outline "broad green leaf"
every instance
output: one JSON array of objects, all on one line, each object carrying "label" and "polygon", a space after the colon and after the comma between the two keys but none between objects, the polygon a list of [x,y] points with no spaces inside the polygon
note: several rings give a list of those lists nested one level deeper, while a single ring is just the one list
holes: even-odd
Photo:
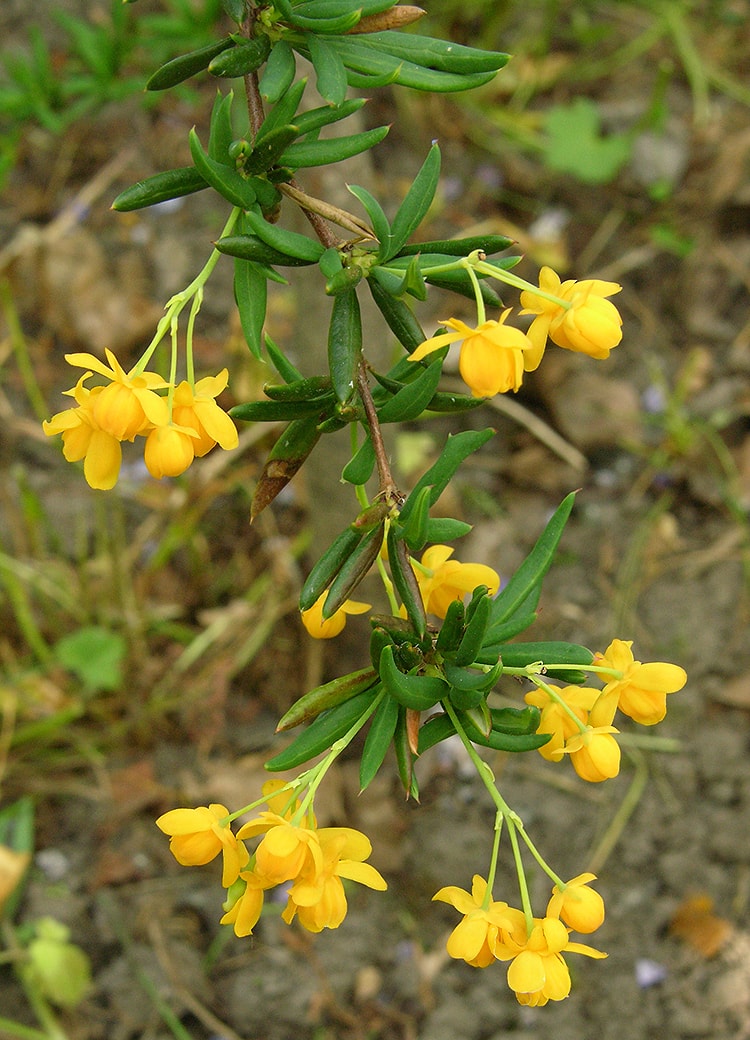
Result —
[{"label": "broad green leaf", "polygon": [[375,454],[371,439],[367,436],[358,450],[342,471],[342,480],[358,486],[365,485],[372,475],[375,464]]},{"label": "broad green leaf", "polygon": [[559,172],[570,173],[585,183],[600,184],[610,182],[629,159],[632,151],[632,136],[628,134],[612,134],[607,137],[602,136],[599,109],[596,103],[586,98],[579,97],[567,105],[554,106],[546,114],[544,126],[547,135],[544,145],[544,159],[550,168]]}]

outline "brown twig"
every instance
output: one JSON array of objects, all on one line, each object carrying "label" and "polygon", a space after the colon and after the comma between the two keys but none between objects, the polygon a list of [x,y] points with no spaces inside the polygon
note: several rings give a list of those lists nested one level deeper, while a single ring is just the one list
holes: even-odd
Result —
[{"label": "brown twig", "polygon": [[375,454],[379,480],[379,493],[387,501],[398,505],[404,500],[393,478],[387,454],[377,413],[371,393],[368,380],[366,362],[362,359],[359,366],[357,378],[359,395],[362,401]]}]

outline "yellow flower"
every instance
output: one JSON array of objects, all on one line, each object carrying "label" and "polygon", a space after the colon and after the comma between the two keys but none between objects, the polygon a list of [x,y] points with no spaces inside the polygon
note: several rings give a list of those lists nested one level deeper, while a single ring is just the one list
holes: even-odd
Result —
[{"label": "yellow flower", "polygon": [[319,837],[313,821],[304,818],[300,824],[293,823],[286,817],[272,811],[264,811],[256,818],[243,825],[238,832],[238,838],[242,840],[264,834],[255,854],[255,871],[272,884],[279,884],[298,877],[304,869],[311,869],[316,873],[321,869],[323,860]]},{"label": "yellow flower", "polygon": [[242,869],[249,861],[249,853],[244,845],[232,831],[229,824],[221,822],[230,814],[226,806],[217,803],[192,809],[180,808],[168,811],[157,819],[156,824],[164,833],[170,836],[170,850],[181,865],[203,865],[211,861],[221,852],[223,856],[223,868],[222,885],[227,888],[233,884]]},{"label": "yellow flower", "polygon": [[79,380],[75,387],[65,393],[74,397],[78,407],[63,410],[42,423],[45,436],[62,435],[64,457],[70,462],[84,461],[84,475],[90,487],[101,490],[109,490],[116,484],[121,466],[122,452],[119,440],[100,428],[94,417],[93,404],[103,388],[97,387],[90,390],[82,384],[93,373],[87,372]]},{"label": "yellow flower", "polygon": [[264,899],[264,892],[275,883],[270,881],[254,871],[242,871],[239,875],[240,880],[245,882],[245,889],[235,900],[220,920],[220,924],[232,924],[236,935],[241,938],[251,934],[261,915]]},{"label": "yellow flower", "polygon": [[594,663],[622,672],[622,677],[613,679],[605,686],[604,693],[617,693],[619,710],[640,724],[653,725],[661,721],[666,715],[666,696],[683,688],[687,679],[686,670],[673,664],[661,662],[643,664],[635,660],[631,648],[633,642],[614,639],[603,654],[596,653]]},{"label": "yellow flower", "polygon": [[589,934],[598,929],[604,921],[605,915],[604,901],[599,893],[589,887],[589,883],[597,878],[593,873],[583,873],[568,881],[562,890],[556,884],[552,890],[552,896],[548,902],[546,916],[561,919],[567,926],[580,933]]},{"label": "yellow flower", "polygon": [[[541,716],[537,734],[551,734],[550,740],[544,745],[537,749],[541,756],[550,761],[560,761],[564,753],[566,741],[580,732],[580,728],[565,706],[550,696],[542,688],[535,688],[525,694],[525,702],[541,709]],[[600,692],[594,688],[577,686],[569,686],[557,691],[564,703],[585,726],[590,711]]]},{"label": "yellow flower", "polygon": [[226,388],[228,381],[228,372],[225,367],[217,376],[210,376],[199,380],[192,388],[187,381],[181,382],[175,389],[173,401],[172,421],[176,424],[193,430],[199,435],[192,443],[195,457],[203,457],[218,443],[224,450],[236,449],[238,442],[237,429],[228,414],[216,403],[215,398]]},{"label": "yellow flower", "polygon": [[147,435],[144,450],[144,460],[149,473],[156,479],[167,477],[175,477],[186,471],[192,463],[195,457],[194,444],[199,436],[192,430],[174,423],[168,423],[154,428]]},{"label": "yellow flower", "polygon": [[31,860],[31,852],[19,852],[4,844],[0,844],[0,917],[6,903],[18,886],[22,879]]},{"label": "yellow flower", "polygon": [[487,882],[479,875],[474,875],[471,893],[455,886],[445,886],[434,895],[432,899],[448,903],[464,915],[462,920],[451,933],[446,948],[451,957],[464,960],[472,966],[485,968],[496,959],[511,959],[522,949],[526,939],[525,919],[522,911],[509,907],[507,903],[487,899]]},{"label": "yellow flower", "polygon": [[499,575],[490,566],[474,563],[463,563],[450,559],[455,549],[440,543],[427,549],[421,559],[421,568],[414,568],[426,612],[444,619],[451,602],[457,599],[462,599],[480,585],[487,586],[492,596],[498,591],[500,583]]},{"label": "yellow flower", "polygon": [[370,841],[363,833],[350,828],[323,828],[317,831],[322,859],[315,869],[304,870],[290,889],[287,905],[281,917],[289,925],[296,915],[301,925],[310,932],[319,932],[324,928],[338,928],[344,919],[347,911],[347,902],[342,877],[381,891],[387,888],[386,882],[375,868],[365,862],[372,850]]},{"label": "yellow flower", "polygon": [[365,613],[371,609],[371,605],[366,603],[347,599],[333,614],[330,618],[324,619],[322,615],[322,610],[328,592],[324,592],[310,608],[301,612],[301,618],[304,626],[309,634],[315,639],[327,639],[335,637],[344,629],[347,615],[355,615]]},{"label": "yellow flower", "polygon": [[524,948],[515,956],[508,969],[507,979],[509,986],[515,993],[520,1004],[532,1006],[542,1006],[550,1000],[559,1001],[568,996],[571,986],[569,970],[562,953],[575,952],[599,959],[608,955],[583,944],[570,942],[568,930],[558,918],[548,916],[542,919],[535,919],[534,926]]},{"label": "yellow flower", "polygon": [[611,351],[622,339],[622,319],[616,307],[607,298],[621,291],[621,286],[617,283],[593,279],[579,281],[569,280],[562,282],[557,274],[547,266],[540,270],[539,288],[565,302],[557,303],[539,296],[531,290],[522,291],[520,301],[524,310],[520,313],[537,315],[526,333],[534,348],[526,360],[526,368],[530,371],[537,367],[543,354],[548,336],[558,346],[600,359],[608,357]]},{"label": "yellow flower", "polygon": [[170,386],[159,374],[147,371],[125,373],[113,353],[107,348],[105,353],[110,364],[106,365],[94,356],[87,353],[66,354],[64,359],[71,365],[91,370],[87,376],[95,372],[112,381],[102,389],[93,402],[93,415],[98,427],[120,441],[131,440],[154,426],[165,425],[169,419],[167,401],[154,391]]},{"label": "yellow flower", "polygon": [[532,343],[521,330],[504,324],[511,309],[506,309],[497,321],[489,319],[474,329],[459,319],[450,319],[440,322],[454,331],[442,333],[425,341],[410,355],[409,360],[418,361],[435,351],[458,340],[463,340],[460,353],[459,368],[462,377],[476,397],[487,397],[512,390],[517,391],[521,385],[525,366],[525,352],[532,350]]},{"label": "yellow flower", "polygon": [[611,724],[617,707],[617,695],[604,689],[598,696],[588,716],[588,724],[584,732],[578,732],[566,740],[564,753],[569,754],[575,770],[581,778],[591,782],[598,782],[615,777],[619,772],[621,755],[619,746],[613,735],[618,732]]}]

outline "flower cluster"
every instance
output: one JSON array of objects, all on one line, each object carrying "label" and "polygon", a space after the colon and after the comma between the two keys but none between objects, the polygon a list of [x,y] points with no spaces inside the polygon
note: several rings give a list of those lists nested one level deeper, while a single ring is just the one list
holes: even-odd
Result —
[{"label": "flower cluster", "polygon": [[455,318],[440,322],[451,330],[427,339],[410,356],[410,360],[417,361],[454,342],[462,340],[458,370],[475,397],[487,397],[519,389],[525,372],[536,370],[542,358],[548,338],[558,346],[599,359],[606,358],[622,337],[622,320],[616,306],[607,298],[621,291],[620,284],[594,279],[562,281],[554,271],[547,267],[541,268],[538,288],[505,272],[502,276],[491,269],[483,270],[481,262],[476,264],[477,271],[499,277],[522,289],[520,299],[523,315],[535,315],[527,333],[505,323],[512,309],[505,309],[498,320],[485,320],[481,297],[477,297],[479,320],[476,329]]},{"label": "flower cluster", "polygon": [[[62,434],[64,458],[72,462],[84,460],[84,476],[92,488],[109,490],[117,483],[122,459],[121,442],[145,437],[144,460],[150,474],[158,479],[183,473],[197,457],[205,456],[217,443],[226,450],[237,447],[238,435],[233,422],[214,400],[227,386],[228,370],[192,383],[185,381],[173,386],[155,372],[139,369],[138,364],[127,374],[109,349],[105,351],[109,366],[89,353],[67,354],[66,361],[71,365],[87,369],[73,388],[64,392],[75,399],[76,406],[58,413],[42,424],[47,436]],[[84,384],[95,373],[109,380],[106,385],[88,387]]]},{"label": "flower cluster", "polygon": [[568,754],[577,774],[589,782],[599,782],[618,775],[620,766],[620,749],[614,735],[619,731],[612,725],[617,709],[642,725],[654,725],[666,716],[666,696],[683,688],[687,677],[683,668],[669,663],[659,662],[644,664],[634,659],[631,641],[615,639],[604,653],[595,654],[594,666],[606,678],[611,676],[602,690],[584,686],[569,686],[558,690],[544,684],[525,694],[525,701],[541,709],[541,718],[538,733],[550,734],[550,740],[538,750],[543,757],[551,761],[559,761]]},{"label": "flower cluster", "polygon": [[543,918],[530,917],[523,911],[493,899],[487,882],[479,875],[474,875],[471,893],[452,885],[442,888],[432,899],[450,904],[464,916],[448,938],[447,951],[451,957],[464,960],[472,966],[484,968],[496,961],[510,962],[507,973],[508,984],[521,1005],[539,1006],[568,997],[572,982],[563,953],[579,953],[596,959],[607,955],[587,945],[570,940],[571,930],[589,935],[603,923],[605,912],[602,897],[588,885],[596,876],[585,872],[564,885],[555,884]]},{"label": "flower cluster", "polygon": [[[272,780],[263,785],[263,796],[268,808],[233,833],[227,808],[218,804],[192,809],[174,809],[162,815],[156,825],[170,837],[170,848],[177,861],[184,865],[203,865],[221,853],[223,857],[222,884],[228,891],[221,923],[232,925],[237,937],[251,934],[261,915],[266,891],[284,885],[288,900],[281,917],[289,925],[296,917],[304,928],[312,932],[339,927],[347,913],[347,902],[342,879],[348,879],[378,890],[385,890],[387,884],[377,870],[366,862],[372,851],[369,839],[356,829],[340,827],[318,828],[312,812],[305,812],[283,781]],[[261,835],[261,839],[252,855],[244,842]]]}]

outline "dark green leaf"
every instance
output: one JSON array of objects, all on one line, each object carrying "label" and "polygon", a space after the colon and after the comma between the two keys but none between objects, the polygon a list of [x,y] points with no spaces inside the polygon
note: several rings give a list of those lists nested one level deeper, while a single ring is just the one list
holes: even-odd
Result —
[{"label": "dark green leaf", "polygon": [[345,101],[336,107],[328,105],[306,111],[298,115],[294,121],[299,130],[301,136],[318,130],[324,126],[329,125],[344,119],[360,110],[367,103],[365,98],[354,98]]},{"label": "dark green leaf", "polygon": [[346,70],[341,59],[335,50],[321,37],[311,34],[307,42],[312,63],[316,73],[316,83],[319,94],[332,106],[340,106],[346,98],[347,84]]},{"label": "dark green leaf", "polygon": [[291,383],[300,380],[304,378],[303,374],[292,364],[267,333],[265,337],[266,347],[269,358],[279,374],[286,382]]},{"label": "dark green leaf", "polygon": [[473,529],[471,524],[452,518],[430,517],[427,523],[427,541],[431,543],[446,543],[465,536]]},{"label": "dark green leaf", "polygon": [[346,562],[362,540],[363,536],[362,531],[349,526],[336,537],[333,542],[317,561],[305,582],[300,594],[299,607],[301,611],[309,609],[329,586],[342,566]]},{"label": "dark green leaf", "polygon": [[297,137],[299,133],[298,126],[291,124],[280,126],[266,134],[261,141],[257,143],[244,163],[244,170],[246,174],[259,174],[264,173],[274,166],[282,153]]},{"label": "dark green leaf", "polygon": [[208,184],[194,166],[166,171],[144,179],[126,189],[117,196],[112,204],[112,209],[121,212],[128,212],[187,195],[207,188]]},{"label": "dark green leaf", "polygon": [[194,129],[189,134],[191,154],[197,170],[216,191],[234,205],[246,210],[255,203],[256,197],[251,185],[235,170],[210,158],[202,149],[200,142]]},{"label": "dark green leaf", "polygon": [[289,147],[281,156],[280,163],[294,169],[335,163],[361,153],[375,146],[387,135],[390,127],[385,126],[364,132],[334,139],[297,142]]},{"label": "dark green leaf", "polygon": [[257,358],[261,358],[262,335],[265,318],[267,297],[267,282],[265,273],[256,264],[244,259],[234,258],[234,294],[243,333],[252,354]]},{"label": "dark green leaf", "polygon": [[425,636],[427,626],[423,600],[410,560],[407,546],[401,537],[396,524],[391,524],[387,535],[388,556],[393,583],[406,611],[409,620],[420,638]]},{"label": "dark green leaf", "polygon": [[332,583],[323,606],[322,615],[324,619],[330,618],[342,605],[365,577],[376,560],[382,547],[383,537],[383,526],[382,522],[365,535],[343,563]]},{"label": "dark green leaf", "polygon": [[[289,88],[266,116],[259,130],[255,140],[255,146],[259,145],[270,133],[282,126],[293,124],[299,127],[299,123],[295,115],[305,89],[306,79],[301,79]],[[304,114],[300,114],[300,119],[304,118]]]},{"label": "dark green leaf", "polygon": [[417,377],[401,389],[377,411],[381,423],[398,422],[404,422],[416,419],[425,409],[433,397],[442,372],[442,360],[438,360],[419,371]]},{"label": "dark green leaf", "polygon": [[436,676],[423,676],[406,674],[399,669],[394,658],[394,647],[389,645],[383,648],[380,658],[380,676],[386,692],[403,706],[418,711],[428,710],[448,694],[449,686],[444,680]]},{"label": "dark green leaf", "polygon": [[324,751],[328,750],[334,742],[341,738],[368,712],[377,693],[377,688],[370,688],[318,716],[305,731],[299,734],[292,744],[265,763],[265,768],[270,771],[283,771],[295,768]]},{"label": "dark green leaf", "polygon": [[408,305],[403,301],[397,298],[382,285],[378,276],[381,269],[375,268],[368,279],[368,285],[374,300],[390,328],[404,348],[412,354],[427,338],[419,323]]},{"label": "dark green leaf", "polygon": [[540,584],[551,564],[558,544],[573,507],[576,492],[571,492],[559,506],[529,554],[493,602],[491,621],[485,642],[489,644],[495,641],[495,633],[499,626],[509,619],[523,601],[527,599]]},{"label": "dark green leaf", "polygon": [[404,245],[398,252],[400,256],[414,255],[418,253],[427,254],[440,254],[456,257],[466,256],[478,249],[489,255],[505,250],[513,244],[513,240],[504,236],[496,235],[478,236],[464,238],[419,242]]},{"label": "dark green leaf", "polygon": [[360,763],[360,789],[365,790],[374,778],[381,766],[394,735],[398,721],[399,713],[399,704],[392,698],[385,695],[375,712],[362,751]]},{"label": "dark green leaf", "polygon": [[439,148],[436,143],[431,147],[425,160],[401,204],[391,225],[391,240],[389,257],[395,255],[421,223],[433,201],[440,174],[441,158]]},{"label": "dark green leaf", "polygon": [[238,44],[233,48],[224,51],[211,60],[208,66],[208,72],[215,76],[226,78],[239,78],[256,71],[269,55],[270,51],[270,41],[267,35],[263,34],[246,42]]},{"label": "dark green leaf", "polygon": [[342,480],[358,486],[365,485],[372,475],[375,464],[375,454],[371,439],[368,435],[358,450],[342,471]]},{"label": "dark green leaf", "polygon": [[288,256],[312,263],[317,263],[324,252],[324,247],[319,241],[302,234],[288,230],[271,223],[254,211],[250,211],[245,216],[246,224],[254,233],[271,247]]},{"label": "dark green leaf", "polygon": [[492,602],[486,594],[472,601],[467,612],[467,625],[461,642],[455,653],[455,664],[462,666],[468,666],[475,662],[480,651],[490,621]]},{"label": "dark green leaf", "polygon": [[412,552],[417,552],[422,550],[427,541],[427,535],[430,504],[430,487],[424,487],[411,511],[407,522],[403,527],[402,536],[407,545]]},{"label": "dark green leaf", "polygon": [[257,263],[282,266],[309,266],[313,261],[290,256],[273,248],[256,235],[231,235],[218,240],[214,245],[221,253]]},{"label": "dark green leaf", "polygon": [[167,89],[180,83],[194,75],[206,69],[213,58],[224,50],[234,46],[234,42],[231,37],[227,37],[186,54],[173,59],[157,70],[146,83],[146,90],[160,90]]},{"label": "dark green leaf", "polygon": [[296,72],[296,60],[291,46],[283,39],[274,44],[259,82],[259,89],[264,100],[272,104],[280,100],[291,86]]},{"label": "dark green leaf", "polygon": [[430,469],[424,473],[402,507],[400,517],[401,523],[406,523],[416,497],[425,486],[431,486],[431,503],[434,504],[450,482],[461,463],[470,455],[476,451],[494,435],[494,430],[489,429],[481,431],[465,431],[453,436],[449,436],[440,457]]},{"label": "dark green leaf", "polygon": [[308,692],[298,699],[284,715],[277,725],[277,732],[288,730],[317,716],[322,712],[338,705],[373,686],[378,678],[377,674],[373,668],[365,668],[335,679]]},{"label": "dark green leaf", "polygon": [[356,197],[362,204],[370,220],[373,230],[380,245],[378,256],[381,258],[389,255],[391,241],[390,226],[386,216],[379,203],[369,191],[356,185],[347,185],[348,191]]},{"label": "dark green leaf", "polygon": [[329,376],[314,376],[312,377],[305,377],[281,384],[265,384],[263,390],[267,397],[273,400],[288,401],[318,402],[322,399],[332,397],[331,382]]},{"label": "dark green leaf", "polygon": [[234,132],[231,112],[233,101],[233,92],[229,91],[225,96],[218,91],[212,108],[209,129],[209,137],[207,151],[209,157],[219,163],[234,167],[234,161],[230,156],[230,148],[234,139]]},{"label": "dark green leaf", "polygon": [[333,387],[339,402],[343,405],[355,396],[358,368],[360,363],[362,346],[362,333],[360,309],[355,289],[350,289],[334,297],[328,340],[328,358]]},{"label": "dark green leaf", "polygon": [[390,30],[386,30],[364,35],[360,38],[363,44],[426,68],[452,73],[493,73],[505,66],[510,56],[506,53],[481,50],[430,37]]},{"label": "dark green leaf", "polygon": [[320,415],[325,413],[325,402],[317,400],[300,402],[278,401],[261,401],[249,402],[236,405],[230,409],[229,413],[232,417],[241,421],[254,422],[267,422],[290,421],[308,416],[315,416],[317,421],[320,421]]},{"label": "dark green leaf", "polygon": [[[266,462],[255,489],[251,506],[251,521],[255,518],[287,485],[303,464],[320,437],[318,429],[319,419],[316,415],[293,420],[276,443]],[[301,404],[297,403],[296,407],[301,408]]]}]

